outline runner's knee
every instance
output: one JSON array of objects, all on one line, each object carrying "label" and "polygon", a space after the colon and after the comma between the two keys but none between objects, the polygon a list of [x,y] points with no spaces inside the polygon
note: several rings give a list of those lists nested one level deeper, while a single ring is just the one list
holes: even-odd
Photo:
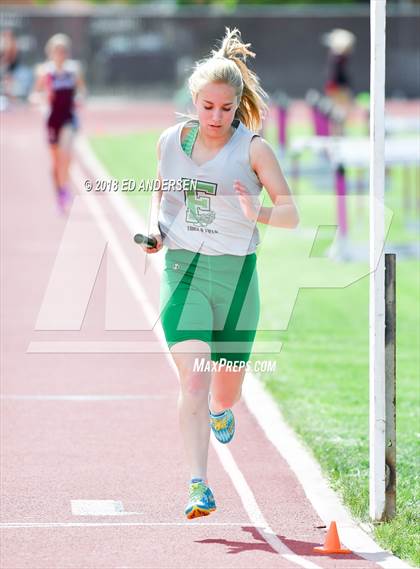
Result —
[{"label": "runner's knee", "polygon": [[241,391],[235,393],[219,394],[215,396],[212,393],[212,400],[214,404],[221,408],[226,409],[233,407],[234,404],[238,402],[241,396]]},{"label": "runner's knee", "polygon": [[184,396],[190,398],[207,400],[209,388],[209,380],[208,373],[202,372],[196,372],[191,370],[185,373],[181,379],[181,390]]}]

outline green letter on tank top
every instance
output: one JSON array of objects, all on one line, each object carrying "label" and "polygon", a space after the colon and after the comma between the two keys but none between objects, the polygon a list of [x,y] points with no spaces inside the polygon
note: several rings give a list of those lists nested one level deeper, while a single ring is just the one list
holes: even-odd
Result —
[{"label": "green letter on tank top", "polygon": [[199,180],[183,179],[185,187],[189,185],[190,187],[184,191],[186,207],[186,222],[200,226],[207,226],[213,222],[215,218],[215,213],[211,208],[211,198],[200,194],[205,194],[216,195],[217,191],[217,184]]}]

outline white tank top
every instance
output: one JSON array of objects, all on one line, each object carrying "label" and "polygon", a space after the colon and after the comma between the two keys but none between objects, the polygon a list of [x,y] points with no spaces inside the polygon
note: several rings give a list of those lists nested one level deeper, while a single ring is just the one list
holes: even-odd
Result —
[{"label": "white tank top", "polygon": [[257,136],[236,119],[232,125],[237,127],[231,138],[212,159],[199,166],[185,153],[181,145],[181,131],[187,124],[193,126],[197,121],[187,121],[173,126],[164,131],[161,140],[161,149],[160,172],[163,183],[163,191],[158,220],[164,243],[169,249],[184,249],[209,255],[246,255],[254,252],[259,242],[259,235],[256,223],[247,219],[243,213],[238,198],[233,189],[234,179],[240,180],[252,196],[258,208],[262,186],[250,165],[249,154],[250,143],[253,137]]}]

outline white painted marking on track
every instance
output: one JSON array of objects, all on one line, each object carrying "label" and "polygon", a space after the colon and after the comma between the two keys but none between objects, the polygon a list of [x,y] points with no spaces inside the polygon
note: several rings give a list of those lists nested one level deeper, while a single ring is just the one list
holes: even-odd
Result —
[{"label": "white painted marking on track", "polygon": [[0,523],[0,529],[29,528],[35,527],[38,528],[71,527],[117,527],[122,526],[127,527],[145,527],[150,526],[161,527],[186,526],[191,528],[195,528],[203,526],[228,527],[257,527],[249,522],[249,520],[241,522],[207,522],[195,520],[192,520],[188,522],[6,522]]},{"label": "white painted marking on track", "polygon": [[28,346],[27,353],[162,353],[162,344],[156,341],[84,341],[31,341]]},{"label": "white painted marking on track", "polygon": [[[164,353],[162,352],[170,353],[169,349],[160,342],[154,341],[84,341],[31,341],[28,346],[27,353]],[[260,354],[264,353],[269,354],[280,352],[281,342],[257,342],[254,343],[256,352]]]},{"label": "white painted marking on track", "polygon": [[0,400],[30,400],[53,401],[111,401],[152,400],[162,400],[174,397],[170,395],[1,395]]},{"label": "white painted marking on track", "polygon": [[[116,233],[112,227],[97,199],[94,195],[86,192],[79,195],[79,199],[84,199],[86,204],[99,228],[105,237],[108,247],[112,254],[134,297],[139,302],[143,309],[147,318],[151,325],[150,330],[153,330],[163,341],[163,331],[158,325],[154,330],[154,325],[157,320],[157,317],[150,303],[145,301],[143,288],[124,250]],[[77,180],[76,187],[83,187],[81,181],[83,178],[81,170],[77,165],[73,165],[71,169],[72,178]]]},{"label": "white painted marking on track", "polygon": [[[306,569],[320,569],[320,566],[295,554],[285,545],[281,541],[265,520],[252,492],[243,475],[237,465],[231,453],[227,448],[216,445],[212,438],[213,445],[224,468],[230,477],[252,522],[258,530],[263,539],[281,556],[290,562]],[[129,287],[136,293],[136,297],[141,301],[147,317],[150,322],[156,322],[156,315],[147,297],[143,286],[132,267],[128,258],[118,240],[117,236],[106,219],[102,207],[93,198],[86,201],[107,241],[113,240],[112,249],[118,252],[118,261],[124,269],[123,273],[127,279]],[[80,167],[72,167],[72,177],[75,178],[76,187],[83,187],[81,181],[82,175]],[[159,327],[154,328],[162,344],[166,346],[163,330]],[[122,212],[130,205],[121,203],[118,211],[126,225],[128,224]],[[176,367],[169,353],[165,352],[168,361],[177,374]],[[91,152],[86,144],[84,150],[85,155]],[[104,175],[104,168],[99,175]],[[105,194],[110,197],[113,192]],[[96,175],[97,171],[92,173]]]},{"label": "white painted marking on track", "polygon": [[[107,500],[71,500],[71,510],[73,515],[82,516],[86,515],[89,516],[95,516],[118,515],[125,514],[123,505],[121,501]],[[140,512],[134,512],[131,514],[140,514]]]}]

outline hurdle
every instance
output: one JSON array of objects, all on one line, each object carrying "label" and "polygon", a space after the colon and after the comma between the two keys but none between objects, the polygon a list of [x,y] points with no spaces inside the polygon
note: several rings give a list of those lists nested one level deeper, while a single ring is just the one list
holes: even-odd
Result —
[{"label": "hurdle", "polygon": [[310,89],[305,96],[305,100],[311,110],[312,117],[315,135],[317,136],[321,135],[323,128],[322,124],[322,119],[318,104],[321,98],[321,94],[314,89]]},{"label": "hurdle", "polygon": [[304,99],[311,110],[315,136],[320,136],[341,135],[344,129],[344,125],[346,118],[346,114],[344,110],[338,106],[334,104],[333,100],[327,96],[323,95],[314,89],[309,89]]},{"label": "hurdle", "polygon": [[[348,194],[348,168],[353,167],[366,170],[369,166],[369,156],[370,146],[368,137],[356,137],[352,138],[319,136],[317,137],[299,137],[293,140],[290,146],[290,151],[294,166],[294,171],[298,176],[299,170],[299,160],[301,155],[308,150],[317,154],[323,159],[327,157],[334,176],[334,185],[337,202],[337,224],[338,228],[337,245],[332,254],[339,260],[361,260],[365,258],[350,242],[346,198]],[[388,138],[385,144],[385,163],[387,167],[402,166],[407,167],[417,165],[420,161],[420,148],[416,139],[412,137]],[[361,187],[358,183],[358,193],[360,194]],[[414,247],[412,253],[416,255],[416,248]],[[420,210],[417,211],[420,217]]]}]

